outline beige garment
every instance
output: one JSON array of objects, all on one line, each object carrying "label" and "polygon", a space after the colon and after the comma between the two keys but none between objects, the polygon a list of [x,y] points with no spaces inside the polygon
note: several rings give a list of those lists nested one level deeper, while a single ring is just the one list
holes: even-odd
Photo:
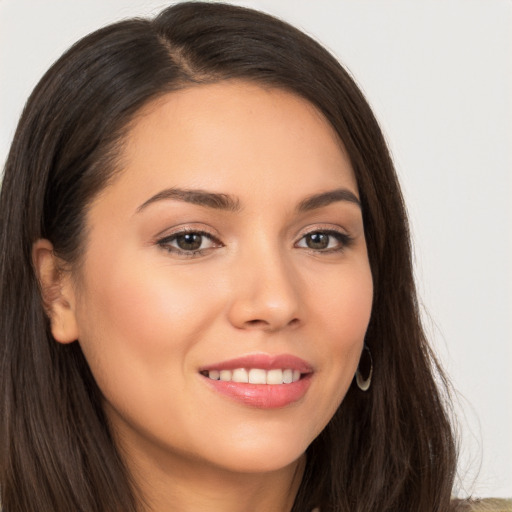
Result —
[{"label": "beige garment", "polygon": [[457,505],[456,512],[512,512],[512,499],[504,499],[488,498],[486,499],[464,500],[456,500],[458,507]]},{"label": "beige garment", "polygon": [[[487,499],[465,500],[454,500],[454,504],[456,504],[456,512],[512,512],[512,499],[503,499],[489,498]],[[320,512],[320,508],[316,508],[311,511],[314,512]]]}]

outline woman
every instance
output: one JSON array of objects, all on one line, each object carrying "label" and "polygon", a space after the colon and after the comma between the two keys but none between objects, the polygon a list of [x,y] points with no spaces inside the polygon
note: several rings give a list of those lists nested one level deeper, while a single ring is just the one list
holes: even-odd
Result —
[{"label": "woman", "polygon": [[116,511],[204,510],[285,511],[448,511],[455,468],[455,448],[442,391],[446,384],[421,330],[412,275],[407,221],[400,190],[382,134],[361,92],[332,56],[308,37],[283,22],[251,10],[219,4],[183,3],[165,10],[153,20],[129,20],[101,29],[78,42],[48,71],[34,91],[21,118],[7,162],[1,197],[2,360],[1,499],[5,511],[50,510]]}]

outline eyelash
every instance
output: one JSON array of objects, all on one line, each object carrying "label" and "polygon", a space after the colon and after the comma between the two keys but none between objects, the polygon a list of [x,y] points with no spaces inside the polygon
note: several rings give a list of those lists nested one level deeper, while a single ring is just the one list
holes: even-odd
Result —
[{"label": "eyelash", "polygon": [[338,246],[324,249],[317,249],[306,247],[303,248],[315,253],[321,253],[325,254],[334,253],[339,253],[343,251],[351,246],[354,240],[351,236],[343,232],[331,229],[316,229],[303,234],[299,240],[299,242],[309,236],[321,234],[333,238],[338,242]]},{"label": "eyelash", "polygon": [[[156,241],[158,245],[168,252],[176,254],[180,256],[191,257],[202,255],[209,250],[218,247],[223,247],[223,244],[218,239],[208,232],[196,229],[183,229]],[[213,247],[209,247],[204,249],[186,250],[171,245],[171,243],[182,237],[187,235],[198,235],[201,237],[209,239],[214,245]]]},{"label": "eyelash", "polygon": [[[179,256],[190,257],[201,256],[211,249],[225,246],[224,244],[210,233],[201,230],[193,229],[184,229],[156,241],[157,245],[170,253],[173,253]],[[314,253],[321,253],[326,254],[343,252],[346,248],[350,247],[353,242],[353,238],[349,235],[332,229],[316,229],[303,234],[293,246],[298,247],[298,243],[307,237],[319,234],[328,236],[337,240],[339,246],[322,249],[317,249],[309,247],[300,247]],[[181,237],[187,236],[185,235],[197,235],[203,238],[209,239],[214,245],[203,249],[186,250],[170,245]]]}]

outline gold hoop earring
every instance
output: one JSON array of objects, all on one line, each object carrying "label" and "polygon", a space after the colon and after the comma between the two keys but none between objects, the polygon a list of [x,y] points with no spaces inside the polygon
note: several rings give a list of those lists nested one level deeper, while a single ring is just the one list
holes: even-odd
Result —
[{"label": "gold hoop earring", "polygon": [[[371,353],[367,345],[365,344],[362,352],[358,367],[355,374],[357,386],[363,391],[367,391],[370,387],[373,371],[373,362],[372,358]],[[366,377],[363,376],[365,373]]]}]

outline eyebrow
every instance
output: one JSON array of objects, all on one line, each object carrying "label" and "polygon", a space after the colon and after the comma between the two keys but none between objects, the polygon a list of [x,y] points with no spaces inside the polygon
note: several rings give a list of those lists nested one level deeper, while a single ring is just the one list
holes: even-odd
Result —
[{"label": "eyebrow", "polygon": [[150,198],[137,208],[137,214],[151,204],[158,201],[171,199],[181,201],[215,209],[236,212],[241,211],[240,203],[238,199],[226,194],[209,192],[201,190],[173,188],[169,188],[159,192]]},{"label": "eyebrow", "polygon": [[356,204],[360,209],[361,207],[360,201],[352,191],[344,188],[341,188],[317,194],[308,197],[301,201],[297,207],[297,212],[301,213],[327,206],[335,202],[342,201],[347,201]]},{"label": "eyebrow", "polygon": [[[159,192],[150,198],[137,208],[136,212],[138,213],[153,203],[163,200],[177,200],[209,208],[234,212],[239,212],[241,208],[239,199],[228,194],[209,192],[203,190],[174,188],[174,187]],[[361,203],[355,194],[346,188],[341,188],[317,194],[304,198],[297,206],[296,211],[301,213],[327,206],[335,202],[346,201],[355,204],[361,208]]]}]

